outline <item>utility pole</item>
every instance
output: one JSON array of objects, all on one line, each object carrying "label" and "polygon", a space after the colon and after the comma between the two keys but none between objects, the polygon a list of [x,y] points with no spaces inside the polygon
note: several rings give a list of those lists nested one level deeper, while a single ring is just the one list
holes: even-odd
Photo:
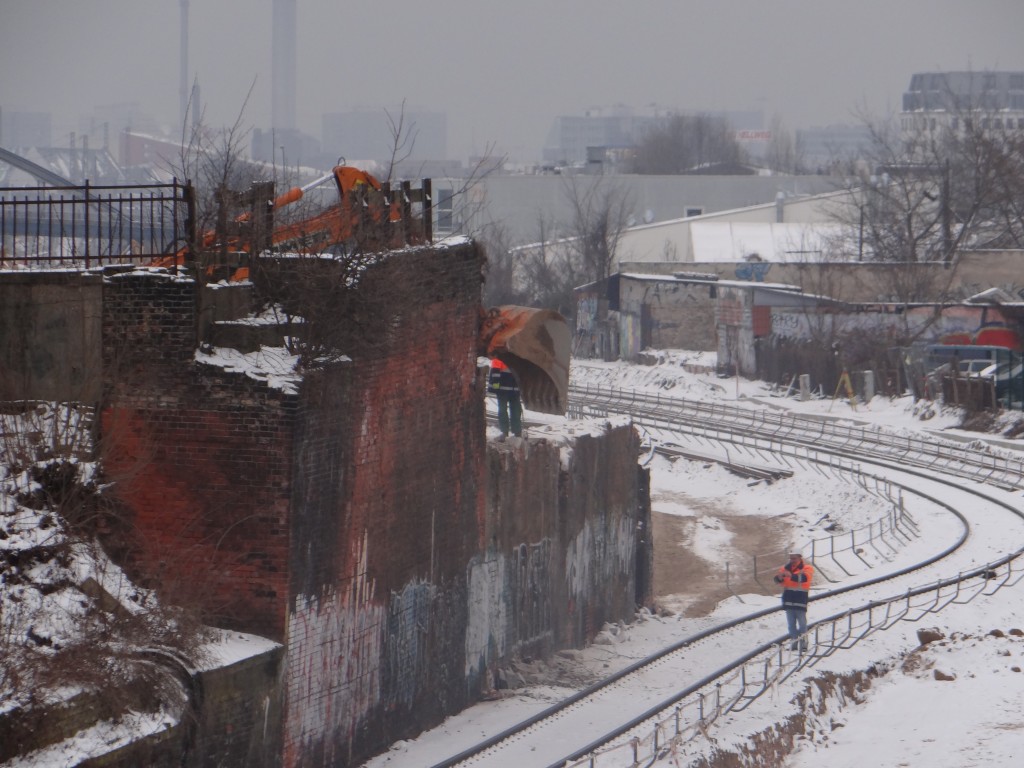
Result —
[{"label": "utility pole", "polygon": [[952,229],[950,203],[950,165],[948,157],[943,164],[940,200],[941,208],[942,233],[945,267],[949,267],[952,260]]}]

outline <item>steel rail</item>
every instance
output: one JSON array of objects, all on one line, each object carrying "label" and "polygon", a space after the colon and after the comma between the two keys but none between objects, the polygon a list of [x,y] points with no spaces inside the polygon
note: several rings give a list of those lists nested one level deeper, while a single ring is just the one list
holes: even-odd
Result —
[{"label": "steel rail", "polygon": [[[906,600],[908,604],[902,612],[893,614],[893,599],[871,603],[856,612],[868,611],[867,627],[855,635],[852,624],[844,637],[840,642],[835,641],[836,622],[846,616],[852,617],[853,611],[824,619],[812,625],[815,637],[814,648],[821,648],[822,644],[817,641],[821,627],[832,626],[833,642],[822,651],[804,659],[803,655],[796,657],[804,661],[792,664],[787,677],[803,666],[814,663],[840,649],[850,647],[875,630],[888,628],[900,620],[918,621],[925,615],[935,612],[952,603],[969,601],[981,593],[992,594],[1010,583],[1018,583],[1024,576],[1018,575],[1013,579],[1014,563],[1024,552],[1022,548],[997,561],[986,565],[952,579],[941,580],[936,584],[909,591],[906,596],[899,596],[894,600]],[[774,643],[767,643],[717,673],[711,675],[682,692],[661,710],[675,706],[669,719],[677,724],[680,719],[680,707],[677,702],[708,686],[713,679],[720,688],[722,678],[730,672],[738,668],[745,674],[747,662],[751,659],[763,655],[775,646],[782,647],[784,638]],[[556,763],[551,766],[584,765],[595,766],[596,762],[592,759],[579,763],[572,763],[587,756],[596,757],[595,750],[636,729],[639,724],[657,717],[656,713],[649,711],[646,718],[636,718],[634,722],[620,727],[614,734],[607,734],[599,740]],[[994,585],[990,592],[980,589],[963,600],[960,587],[968,579],[983,577],[987,580],[998,578],[999,568],[1006,566],[1006,577]],[[932,595],[934,599],[931,605],[925,607],[915,619],[908,616],[910,598],[918,595]],[[870,616],[876,606],[884,606],[886,610],[883,621],[876,625]],[[1003,507],[1019,518],[1024,519],[1024,515],[1015,507],[987,496],[990,501]],[[977,473],[960,471],[956,466],[957,472],[947,472],[947,474],[965,475],[977,480]],[[630,739],[634,752],[638,752],[640,739],[635,735]],[[769,684],[766,676],[766,682],[754,696],[748,697],[751,701],[766,690]],[[952,585],[954,589],[953,595],[943,595],[941,590]],[[652,750],[652,762],[657,753],[657,736],[653,737],[655,746]],[[845,590],[862,589],[865,583],[848,586]],[[703,717],[698,717],[696,731],[702,731]],[[676,727],[675,739],[685,735]],[[953,485],[951,481],[940,478],[932,478],[938,481]],[[653,733],[659,733],[663,724],[654,726]],[[915,565],[905,571],[916,571],[921,566]],[[726,711],[739,711],[738,707],[730,706]],[[607,746],[608,752],[614,751],[614,746]],[[824,599],[833,595],[827,594],[818,597]],[[774,679],[770,684],[777,684],[780,680]],[[920,445],[906,446],[921,449]],[[876,456],[873,463],[881,463]],[[882,579],[895,578],[895,574]],[[931,462],[932,469],[936,462]],[[1018,474],[1017,483],[1021,482]],[[921,452],[927,454],[927,450]]]},{"label": "steel rail", "polygon": [[[708,629],[686,638],[664,650],[639,661],[603,680],[546,709],[523,722],[437,765],[451,766],[472,762],[474,757],[486,757],[486,753],[506,740],[527,735],[532,726],[561,715],[575,704],[629,676],[671,655],[692,649],[697,643],[714,637],[729,629],[740,628],[752,621],[778,611],[776,607],[761,610]],[[761,653],[763,649],[778,645],[785,638],[774,638],[744,656],[739,662],[734,662],[702,679],[682,692],[683,697],[735,669],[737,665]],[[819,600],[829,596],[861,588],[870,583],[879,583],[917,569],[921,564],[916,564],[897,573],[890,573],[869,581],[847,586],[813,598]],[[637,723],[632,720],[623,727],[605,735],[582,750],[580,754],[589,754],[595,747],[621,736],[623,731],[636,727]],[[948,549],[930,558],[928,562],[937,562],[961,545],[966,538],[965,530],[958,540]],[[643,713],[636,721],[642,722],[663,708],[664,702]],[[713,720],[706,715],[700,718],[701,728],[707,728]],[[738,708],[737,700],[730,705],[730,709]],[[563,759],[552,765],[563,765]],[[680,699],[678,693],[671,701]],[[725,705],[719,702],[716,707]]]},{"label": "steel rail", "polygon": [[[748,703],[741,708],[734,705],[716,714],[715,718],[730,711],[741,711],[773,685],[777,685],[812,661],[816,656],[795,654],[782,661],[782,655],[790,640],[785,634],[764,642],[721,668],[714,671],[585,746],[551,764],[549,768],[565,766],[594,753],[597,749],[633,732],[643,725],[713,684],[720,688],[728,684],[729,675],[745,675],[749,662],[764,658],[765,654],[780,656],[773,666],[773,675],[765,675],[756,695],[747,695]],[[944,550],[922,561],[880,576],[840,587],[810,598],[816,602],[857,591],[914,573],[925,567],[941,561],[965,544],[969,533],[965,517],[942,499],[925,494],[921,494],[937,505],[945,508],[964,522],[964,528],[956,541]],[[860,608],[848,609],[813,623],[808,627],[808,634],[821,631],[821,627],[833,625],[831,648],[827,643],[814,641],[812,647],[824,649],[816,655],[824,657],[842,648],[852,647],[869,633],[855,635],[852,624],[838,641],[834,625],[845,619],[849,620]],[[705,636],[713,636],[719,632],[737,627],[780,610],[774,607],[759,611],[705,631]],[[931,585],[908,592],[912,595],[930,592],[934,587]],[[697,731],[708,726],[707,718],[696,718],[700,725]],[[867,605],[884,605],[889,601],[881,600]],[[647,658],[653,660],[660,658],[662,652]],[[907,593],[901,593],[897,599],[904,600]],[[668,649],[673,653],[680,645]],[[985,566],[977,570],[982,571],[991,566]]]},{"label": "steel rail", "polygon": [[[899,459],[901,463],[949,472],[1008,489],[1020,488],[1024,472],[1024,460],[1018,457],[1000,456],[988,450],[983,452],[956,442],[891,433],[855,426],[839,421],[827,421],[790,413],[764,409],[758,410],[715,402],[711,403],[605,387],[570,385],[570,404],[576,412],[604,415],[611,413],[627,414],[644,424],[669,424],[679,427],[688,426],[761,437],[785,438],[787,442],[822,448],[842,449]],[[727,426],[743,427],[739,430],[729,430]],[[965,465],[972,468],[969,473],[964,471]]]},{"label": "steel rail", "polygon": [[[577,702],[581,701],[591,694],[614,683],[652,663],[653,660],[661,658],[667,654],[682,648],[692,646],[692,644],[729,628],[779,610],[778,608],[762,610],[719,627],[712,628],[682,641],[671,648],[661,653],[640,661],[624,669],[607,679],[587,688],[517,725],[445,761],[437,764],[435,768],[458,765],[476,755],[480,755],[505,740],[522,733],[533,725],[566,710]],[[823,595],[816,596],[816,599],[823,599],[839,593],[863,588],[869,584],[886,581],[916,570],[931,562],[935,562],[948,555],[949,549],[947,551],[927,560],[923,563],[917,563],[896,573],[892,573],[870,580],[845,587]],[[891,600],[877,604],[886,606],[883,622],[876,628],[886,628],[908,615],[910,609],[909,605],[898,610],[894,609]],[[825,651],[826,645],[816,641],[815,646],[824,649],[815,657],[819,660],[841,648],[851,642],[855,644],[864,636],[863,632],[852,640],[848,639],[852,636],[852,630],[842,642],[834,642]],[[750,420],[745,416],[727,413],[720,407],[715,409],[718,423],[724,422],[726,416],[732,416],[731,421],[735,424],[748,425]],[[740,669],[746,674],[745,661],[734,662],[722,670],[717,671],[719,679],[731,670]],[[610,412],[623,412],[622,401],[607,399],[602,405]],[[938,592],[935,586],[931,585],[913,594],[936,593],[936,599],[934,604],[928,607],[928,611],[938,610]],[[761,693],[755,695],[742,694],[730,705],[730,709],[739,709],[739,701],[746,701],[745,707]],[[787,432],[805,432],[809,430],[800,430],[805,425],[776,425],[774,430],[777,434],[781,426],[787,427]],[[763,653],[765,648],[770,648],[779,644],[782,640],[774,640],[752,651],[753,656]],[[844,439],[842,445],[846,450],[850,450],[850,440],[851,432],[847,429],[839,431]],[[821,436],[822,432],[821,426],[809,419],[810,425],[810,430],[816,438]],[[599,744],[606,744],[622,735],[620,732],[613,734],[605,734]],[[1012,569],[1008,569],[1006,578],[996,586],[996,589],[1009,584]],[[590,403],[576,405],[579,412],[591,409]],[[638,742],[635,737],[629,742],[632,746],[632,750],[635,754]],[[908,449],[912,448],[921,449],[920,445],[911,445],[908,440],[906,445],[901,447]],[[570,756],[556,765],[563,765],[566,760],[577,759],[579,756]],[[987,572],[993,568],[994,564],[989,564],[980,570]],[[633,403],[644,398],[630,397],[627,402]],[[906,594],[901,594],[897,599],[903,601],[909,600]],[[798,445],[807,442],[806,435],[802,435],[803,440],[796,440]],[[830,621],[827,619],[812,626],[820,627]],[[663,399],[658,399],[657,406],[667,405]],[[862,441],[852,443],[855,447],[859,446],[863,449]],[[595,744],[588,745],[587,751],[595,750]],[[700,722],[706,725],[708,720],[704,717],[700,717]],[[868,628],[875,627],[874,621],[868,621]],[[892,457],[885,455],[886,463],[892,462]],[[1015,514],[1020,515],[1011,507],[1003,504]],[[810,454],[805,452],[803,459],[810,459]],[[815,453],[817,454],[823,446],[819,444]],[[821,630],[815,629],[816,640]],[[801,437],[789,433],[788,437]],[[655,426],[664,427],[664,423],[659,423]],[[965,532],[961,537],[961,541],[967,536]],[[832,634],[835,635],[834,621]],[[701,683],[707,684],[707,680],[702,680]],[[686,690],[695,689],[693,685]],[[1017,555],[1011,555],[1010,561]],[[636,726],[635,722],[631,724],[632,728]],[[1019,576],[1013,583],[1020,580]],[[708,680],[716,678],[709,676]],[[808,664],[812,657],[808,657]],[[913,522],[906,524],[912,526]],[[840,617],[846,616],[844,612]],[[876,464],[881,462],[876,459]],[[903,535],[908,535],[905,530]],[[955,595],[952,599],[956,599]]]}]

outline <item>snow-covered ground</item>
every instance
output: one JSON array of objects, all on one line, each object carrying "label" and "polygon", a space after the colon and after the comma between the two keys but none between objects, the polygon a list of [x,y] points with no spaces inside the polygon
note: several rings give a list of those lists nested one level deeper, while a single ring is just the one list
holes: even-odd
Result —
[{"label": "snow-covered ground", "polygon": [[[857,766],[961,766],[1017,764],[1024,744],[1024,636],[1010,632],[1024,625],[1024,587],[1020,586],[941,611],[932,622],[947,637],[918,651],[917,625],[902,622],[837,656],[815,671],[841,673],[872,668],[884,672],[858,702],[827,700],[809,714],[813,732],[782,765],[792,768]],[[539,682],[470,708],[412,742],[401,742],[366,764],[367,768],[424,768],[542,709],[588,683],[717,622],[777,604],[777,596],[744,593],[702,613],[692,593],[683,589],[659,595],[660,613],[640,613],[633,625],[608,627],[590,648],[561,655],[548,667],[531,669]],[[811,532],[823,514],[842,510],[844,525],[864,524],[880,515],[878,499],[844,482],[824,489],[821,474],[800,473],[770,485],[738,478],[715,465],[656,457],[651,458],[653,510],[679,519],[677,547],[710,563],[720,563],[734,555],[735,521],[754,518],[780,528],[782,536]],[[924,431],[967,440],[978,440],[979,434],[958,429],[960,414],[905,398],[852,405],[843,398],[799,402],[761,384],[694,371],[714,370],[714,356],[706,353],[660,352],[661,362],[650,366],[574,361],[573,382],[632,388],[694,399],[717,399],[755,407],[783,408],[905,431]],[[80,583],[85,572],[129,607],[141,598],[116,568],[78,549],[59,565],[37,564],[0,584],[0,607],[9,623],[13,604],[31,608],[33,632],[51,643],[69,643],[68,618],[84,609],[83,599],[64,590],[46,594],[30,589],[32,582],[44,579],[43,568],[58,568],[61,583]],[[3,549],[10,551],[60,543],[66,530],[14,498],[34,492],[40,485],[23,466],[18,472],[0,474],[4,492],[0,496]],[[696,754],[746,743],[747,736],[794,712],[792,700],[803,683],[797,680],[762,697],[741,716],[731,716],[708,732],[708,738],[666,757],[658,764],[687,766]],[[82,744],[17,762],[17,766],[71,766],[111,736],[85,734]],[[258,638],[222,632],[207,645],[210,660],[242,657],[263,648]],[[531,436],[555,439],[580,426],[561,419],[529,414]],[[0,710],[17,704],[20,689],[0,687]],[[46,413],[28,434],[43,433],[62,415]],[[992,434],[984,438],[1008,451],[1024,443]],[[81,482],[89,483],[91,465],[78,467]],[[778,613],[763,620],[783,631]]]},{"label": "snow-covered ground", "polygon": [[[213,668],[266,652],[277,644],[258,636],[200,627],[172,609],[160,605],[152,591],[136,587],[96,544],[86,542],[72,520],[53,513],[54,506],[77,520],[103,514],[103,486],[98,483],[95,464],[77,457],[91,455],[91,433],[85,413],[78,409],[40,405],[23,413],[0,413],[0,713],[16,719],[19,708],[29,712],[56,710],[82,692],[104,687],[125,711],[54,745],[0,764],[0,768],[68,768],[149,735],[162,733],[180,719],[184,692],[174,676],[125,652],[126,647],[164,648],[186,652],[198,669]],[[161,707],[134,707],[133,693],[146,688],[146,698],[159,699]],[[161,695],[150,695],[159,686]]]},{"label": "snow-covered ground", "polygon": [[[797,712],[793,698],[806,687],[805,678],[815,674],[847,674],[869,669],[881,673],[865,693],[818,701],[818,706],[805,712],[809,726],[788,758],[759,763],[791,768],[905,766],[964,768],[969,766],[1017,764],[1024,751],[1024,619],[1024,586],[1018,585],[961,605],[952,605],[928,619],[944,638],[921,648],[916,634],[922,625],[901,621],[761,697],[741,715],[730,715],[697,741],[665,753],[656,765],[684,766],[717,750],[750,748],[748,737]],[[565,654],[554,660],[544,683],[502,692],[498,700],[482,702],[412,741],[401,742],[365,764],[365,768],[419,768],[432,765],[562,699],[590,679],[599,678],[713,624],[778,603],[776,595],[746,594],[724,600],[707,616],[692,615],[693,595],[661,594],[658,603],[668,610],[655,615],[643,611],[632,625],[608,627],[590,648]],[[738,477],[715,465],[656,457],[651,460],[653,511],[684,518],[678,546],[713,564],[731,556],[729,521],[754,516],[772,524],[781,519],[794,531],[810,530],[824,511],[844,510],[843,522],[854,526],[879,515],[879,500],[843,482],[823,488],[821,474],[805,472],[767,486]],[[690,372],[715,368],[713,353],[664,352],[657,365],[573,361],[572,382],[661,392],[683,398],[724,400],[751,405],[760,404],[896,430],[924,432],[965,440],[979,439],[978,433],[959,430],[961,415],[929,403],[877,398],[866,404],[837,399],[798,400],[773,391],[762,383]],[[544,424],[527,429],[531,438],[560,433],[560,420],[527,413]],[[1014,450],[1022,442],[991,434],[984,437],[1003,450]],[[780,613],[763,619],[784,626]],[[616,766],[606,759],[595,766]],[[949,533],[931,528],[932,536]]]}]

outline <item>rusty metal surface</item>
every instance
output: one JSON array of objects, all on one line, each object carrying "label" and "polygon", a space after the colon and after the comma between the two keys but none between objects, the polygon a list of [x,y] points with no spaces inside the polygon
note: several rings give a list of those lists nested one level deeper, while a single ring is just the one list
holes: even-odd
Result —
[{"label": "rusty metal surface", "polygon": [[570,332],[565,318],[556,311],[509,305],[489,309],[483,320],[480,337],[481,344],[480,353],[489,357],[496,357],[508,365],[518,377],[524,408],[544,413],[564,414],[566,409],[569,374],[570,346]]}]

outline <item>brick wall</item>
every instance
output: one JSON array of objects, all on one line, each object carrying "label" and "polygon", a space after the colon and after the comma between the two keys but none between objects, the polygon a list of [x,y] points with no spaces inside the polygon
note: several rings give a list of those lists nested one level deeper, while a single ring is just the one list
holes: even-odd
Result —
[{"label": "brick wall", "polygon": [[132,273],[107,279],[104,304],[104,356],[109,407],[102,412],[102,449],[105,469],[118,498],[130,511],[126,546],[135,574],[181,604],[201,607],[210,620],[221,626],[246,630],[280,641],[284,636],[288,581],[288,541],[291,440],[298,396],[242,374],[195,361],[195,284],[189,281],[158,274]]},{"label": "brick wall", "polygon": [[[450,248],[406,249],[379,261],[361,274],[339,323],[355,323],[351,355],[309,369],[290,387],[224,368],[196,350],[196,286],[190,281],[155,272],[107,273],[103,283],[103,381],[107,399],[100,432],[104,464],[122,508],[120,527],[106,535],[135,575],[186,605],[201,605],[217,625],[258,633],[283,643],[274,702],[231,714],[241,702],[225,681],[208,680],[218,693],[206,701],[201,716],[211,754],[237,755],[257,744],[271,762],[292,766],[353,766],[398,738],[410,737],[478,699],[489,669],[519,651],[544,652],[590,639],[603,622],[630,618],[639,588],[635,576],[643,478],[636,465],[636,435],[627,428],[583,434],[570,445],[539,441],[487,446],[485,438],[483,377],[475,366],[483,256],[473,243]],[[249,723],[265,705],[268,731],[232,736],[232,722]]]},{"label": "brick wall", "polygon": [[[378,320],[379,337],[359,358],[332,371],[305,378],[297,423],[292,550],[293,576],[287,639],[285,765],[344,765],[465,706],[462,635],[465,622],[465,564],[478,545],[478,514],[482,506],[484,437],[483,391],[475,367],[481,272],[480,256],[474,245],[458,249],[401,252],[376,267],[362,284],[369,302],[361,309]],[[409,287],[396,307],[391,290],[377,290],[398,282]],[[374,294],[386,305],[375,307]]]}]

